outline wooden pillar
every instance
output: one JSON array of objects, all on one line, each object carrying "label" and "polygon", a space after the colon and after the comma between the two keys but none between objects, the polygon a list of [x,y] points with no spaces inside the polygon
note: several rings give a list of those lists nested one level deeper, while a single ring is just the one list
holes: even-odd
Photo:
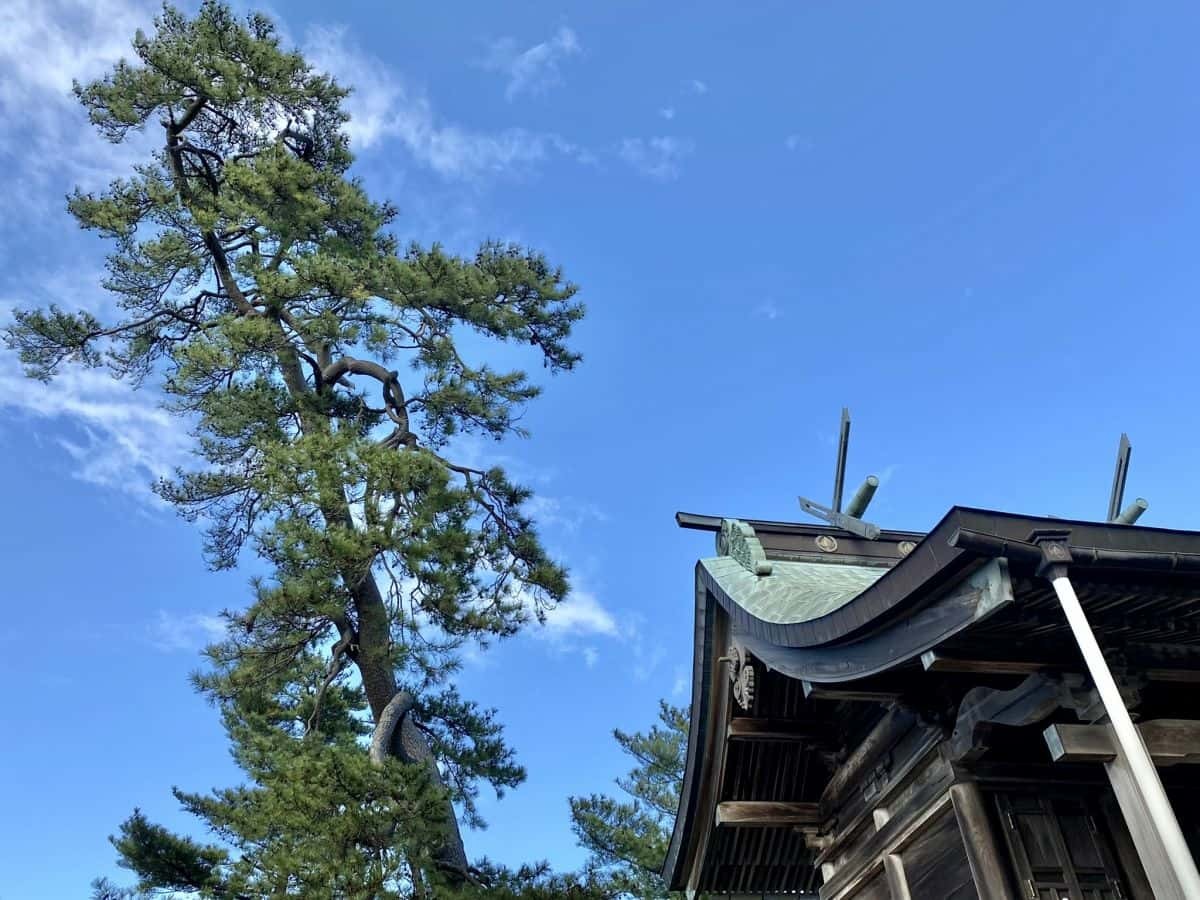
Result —
[{"label": "wooden pillar", "polygon": [[1015,895],[1008,889],[1009,878],[1004,858],[1001,854],[991,827],[982,793],[975,782],[965,782],[952,785],[949,789],[952,803],[964,843],[971,871],[980,900],[1006,900]]},{"label": "wooden pillar", "polygon": [[912,900],[900,855],[890,853],[885,855],[883,859],[885,874],[892,900]]},{"label": "wooden pillar", "polygon": [[1155,896],[1159,900],[1193,900],[1196,895],[1189,893],[1176,874],[1173,862],[1156,830],[1148,803],[1121,744],[1113,740],[1115,757],[1104,765],[1120,810]]},{"label": "wooden pillar", "polygon": [[[1197,900],[1200,896],[1200,872],[1192,856],[1147,747],[1132,720],[1063,564],[1051,567],[1044,575],[1051,581],[1109,719],[1116,756],[1105,767],[1157,900]],[[1042,544],[1047,557],[1070,555],[1064,544],[1047,541]]]}]

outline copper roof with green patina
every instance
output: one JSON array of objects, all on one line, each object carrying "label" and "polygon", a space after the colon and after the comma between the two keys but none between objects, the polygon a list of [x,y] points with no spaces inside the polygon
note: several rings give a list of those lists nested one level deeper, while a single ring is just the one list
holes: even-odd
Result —
[{"label": "copper roof with green patina", "polygon": [[790,624],[813,620],[840,608],[864,591],[889,570],[884,568],[841,564],[770,560],[770,574],[755,574],[742,562],[730,555],[700,560],[700,564],[733,602],[758,619],[773,624]]}]

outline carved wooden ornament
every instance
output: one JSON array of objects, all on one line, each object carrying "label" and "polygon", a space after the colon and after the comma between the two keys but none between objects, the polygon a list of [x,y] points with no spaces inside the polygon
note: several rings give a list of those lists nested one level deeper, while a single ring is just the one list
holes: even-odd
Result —
[{"label": "carved wooden ornament", "polygon": [[717,537],[717,553],[724,556],[730,556],[750,572],[759,576],[766,576],[771,574],[773,566],[767,559],[765,551],[751,526],[739,520],[731,519],[723,519],[721,529]]},{"label": "carved wooden ornament", "polygon": [[733,684],[732,692],[735,700],[741,708],[748,711],[752,708],[755,688],[755,671],[748,652],[736,644],[732,644],[729,649],[728,654],[730,678]]}]

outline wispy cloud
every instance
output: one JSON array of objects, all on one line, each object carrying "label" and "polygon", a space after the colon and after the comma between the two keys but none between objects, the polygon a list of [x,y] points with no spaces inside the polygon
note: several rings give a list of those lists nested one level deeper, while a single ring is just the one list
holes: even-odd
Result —
[{"label": "wispy cloud", "polygon": [[674,671],[674,678],[671,691],[672,697],[677,699],[685,696],[688,690],[689,683],[688,672],[685,666],[679,664]]},{"label": "wispy cloud", "polygon": [[507,79],[504,96],[510,102],[523,93],[536,95],[544,93],[552,87],[562,83],[560,64],[568,58],[579,54],[582,48],[573,29],[563,26],[558,29],[553,36],[521,51],[516,40],[510,37],[501,38],[493,44],[486,57],[480,64],[485,69],[503,74]]},{"label": "wispy cloud", "polygon": [[[137,28],[149,25],[157,5],[137,0],[11,0],[0,5],[0,114],[5,124],[0,130],[0,159],[3,163],[0,185],[10,212],[15,208],[38,210],[42,219],[48,204],[60,209],[65,184],[78,183],[86,188],[100,186],[127,169],[130,161],[144,154],[143,142],[136,138],[121,146],[104,141],[88,123],[85,112],[70,93],[73,79],[85,82],[101,75],[122,56],[131,56],[131,39]],[[23,229],[38,221],[25,216],[7,217],[19,219]]]},{"label": "wispy cloud", "polygon": [[147,628],[147,639],[152,646],[163,652],[195,652],[220,639],[225,635],[226,624],[223,619],[217,616],[195,613],[177,613],[159,610],[156,618]]},{"label": "wispy cloud", "polygon": [[594,668],[598,662],[599,658],[599,653],[597,649],[589,646],[584,648],[583,653],[585,664],[589,669]]},{"label": "wispy cloud", "polygon": [[709,88],[706,82],[698,79],[689,79],[684,81],[683,86],[686,91],[699,96],[705,95],[709,92]]},{"label": "wispy cloud", "polygon": [[767,299],[758,305],[754,311],[757,316],[764,318],[770,321],[774,321],[782,316],[782,311],[773,299]]},{"label": "wispy cloud", "polygon": [[812,149],[813,143],[810,139],[800,134],[790,134],[784,138],[784,145],[788,151],[806,151]]},{"label": "wispy cloud", "polygon": [[5,427],[19,427],[20,415],[56,420],[70,427],[69,431],[54,438],[57,444],[71,459],[71,476],[92,484],[129,493],[140,500],[153,504],[160,503],[150,488],[156,479],[172,474],[174,468],[189,459],[190,440],[186,423],[159,407],[149,393],[135,391],[127,384],[115,380],[104,370],[67,368],[49,386],[27,378],[12,363],[9,354],[0,366],[0,406],[12,414],[6,418]]},{"label": "wispy cloud", "polygon": [[676,115],[676,110],[672,107],[663,107],[658,112],[659,116],[664,119],[669,121],[674,119]]},{"label": "wispy cloud", "polygon": [[669,136],[646,138],[626,138],[621,142],[618,152],[619,157],[640,174],[663,181],[676,179],[681,175],[681,162],[694,151],[694,144],[690,140]]},{"label": "wispy cloud", "polygon": [[[108,370],[66,366],[49,385],[26,377],[13,353],[1,353],[0,358],[0,410],[5,411],[0,428],[24,429],[30,419],[60,425],[50,437],[67,456],[71,476],[87,483],[124,492],[155,507],[162,503],[151,490],[153,482],[192,460],[189,422],[161,408],[162,395],[148,388],[140,389],[114,378]],[[13,306],[43,306],[54,303],[69,311],[88,310],[102,317],[113,310],[112,299],[96,287],[102,276],[97,270],[84,268],[27,274],[20,295],[11,287],[0,291],[0,327],[6,325]]]},{"label": "wispy cloud", "polygon": [[440,120],[427,96],[409,85],[383,61],[369,55],[349,42],[343,27],[314,27],[308,31],[304,46],[305,53],[316,68],[327,71],[354,90],[345,103],[351,118],[346,130],[354,147],[367,150],[388,138],[398,139],[416,162],[447,178],[473,180],[490,173],[524,169],[554,156],[573,158],[584,163],[594,160],[586,150],[553,133],[534,132],[515,127],[496,132],[477,132]]},{"label": "wispy cloud", "polygon": [[609,516],[594,503],[567,498],[561,498],[543,494],[536,494],[525,503],[525,509],[533,518],[539,527],[560,529],[569,533],[576,533],[585,525],[591,522],[606,522]]}]

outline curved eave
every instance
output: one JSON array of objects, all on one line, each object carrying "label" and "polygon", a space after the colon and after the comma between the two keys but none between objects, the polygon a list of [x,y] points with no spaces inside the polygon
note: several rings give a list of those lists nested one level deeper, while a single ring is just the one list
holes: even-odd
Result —
[{"label": "curved eave", "polygon": [[955,506],[911,551],[874,584],[842,606],[819,617],[800,622],[779,623],[762,620],[738,604],[736,598],[727,596],[714,579],[706,578],[705,585],[729,612],[735,629],[767,643],[781,647],[814,648],[841,642],[880,627],[915,599],[927,598],[980,562],[979,555],[949,546],[950,538],[960,529],[988,534],[1008,541],[1026,541],[1032,531],[1051,527],[1070,529],[1072,546],[1119,550],[1200,553],[1200,533],[1027,516]]},{"label": "curved eave", "polygon": [[[717,786],[709,776],[715,765],[714,718],[723,718],[723,710],[714,710],[713,688],[719,641],[726,637],[727,621],[717,622],[724,615],[712,596],[697,583],[695,610],[695,629],[690,720],[684,779],[681,786],[680,803],[662,872],[672,890],[685,890],[695,857],[703,849],[697,845],[704,840]],[[720,701],[728,702],[723,691]]]}]

